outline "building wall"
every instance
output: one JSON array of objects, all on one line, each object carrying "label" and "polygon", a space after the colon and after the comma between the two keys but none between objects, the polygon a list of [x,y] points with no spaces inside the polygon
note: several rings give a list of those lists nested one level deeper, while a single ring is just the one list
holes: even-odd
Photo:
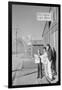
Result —
[{"label": "building wall", "polygon": [[54,18],[55,18],[53,22],[51,24],[50,29],[48,26],[48,22],[47,22],[44,32],[43,36],[45,44],[45,46],[48,42],[50,44],[52,48],[54,47],[56,51],[56,57],[57,55],[56,59],[57,57],[56,62],[56,69],[58,73],[58,60],[59,62],[58,57],[58,29],[59,31],[58,26],[58,8],[55,7],[51,9],[54,14]]}]

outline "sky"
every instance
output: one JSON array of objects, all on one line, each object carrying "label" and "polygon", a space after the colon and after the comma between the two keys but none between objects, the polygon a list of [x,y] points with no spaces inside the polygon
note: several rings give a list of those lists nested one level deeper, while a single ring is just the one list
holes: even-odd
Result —
[{"label": "sky", "polygon": [[17,37],[21,37],[26,38],[28,36],[29,38],[29,35],[32,39],[33,40],[41,40],[42,38],[42,33],[44,29],[45,21],[39,21],[37,20],[37,16],[36,16],[38,12],[49,12],[49,8],[51,7],[39,6],[34,6],[20,5],[13,5],[12,8],[12,29],[13,39],[16,38],[16,33],[15,35],[17,29]]}]

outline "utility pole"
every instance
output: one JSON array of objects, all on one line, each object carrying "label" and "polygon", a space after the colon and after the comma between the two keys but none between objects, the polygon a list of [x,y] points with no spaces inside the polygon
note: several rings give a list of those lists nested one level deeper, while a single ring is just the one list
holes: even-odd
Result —
[{"label": "utility pole", "polygon": [[[22,38],[18,36],[18,32],[20,33],[20,28],[18,27],[16,27],[16,55],[17,57],[18,49],[18,44],[17,46],[18,42],[18,37],[20,38]],[[21,36],[22,36],[22,35],[21,34]]]},{"label": "utility pole", "polygon": [[17,32],[18,28],[16,28],[16,57],[17,55]]}]

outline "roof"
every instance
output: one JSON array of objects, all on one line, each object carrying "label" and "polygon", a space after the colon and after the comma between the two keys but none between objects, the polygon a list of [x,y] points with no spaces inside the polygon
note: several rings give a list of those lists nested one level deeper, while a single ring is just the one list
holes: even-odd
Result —
[{"label": "roof", "polygon": [[42,40],[33,40],[32,43],[32,45],[39,45],[39,46],[44,44],[44,41]]}]

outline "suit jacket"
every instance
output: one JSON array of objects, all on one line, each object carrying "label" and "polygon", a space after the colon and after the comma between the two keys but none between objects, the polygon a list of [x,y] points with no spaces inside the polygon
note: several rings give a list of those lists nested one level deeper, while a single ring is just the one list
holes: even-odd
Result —
[{"label": "suit jacket", "polygon": [[53,60],[52,59],[53,54],[52,49],[48,49],[50,50],[47,50],[47,53],[49,61]]}]

